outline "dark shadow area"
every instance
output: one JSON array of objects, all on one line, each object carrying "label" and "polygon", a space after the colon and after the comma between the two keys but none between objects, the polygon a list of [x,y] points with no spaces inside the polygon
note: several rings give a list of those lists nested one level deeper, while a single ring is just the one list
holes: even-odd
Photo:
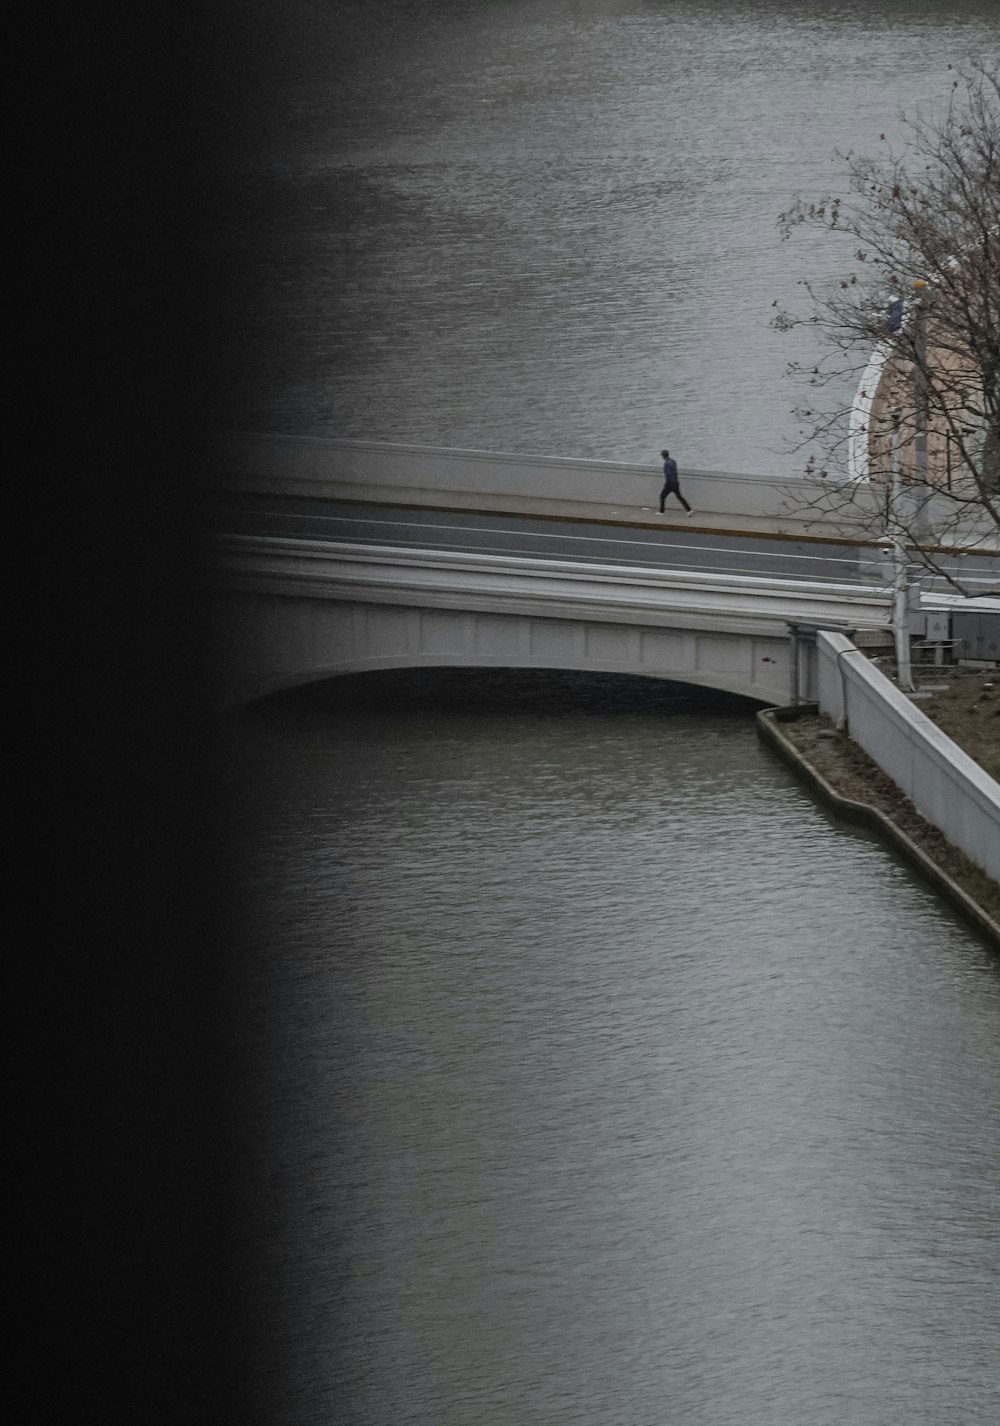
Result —
[{"label": "dark shadow area", "polygon": [[236,133],[253,140],[244,118],[252,83],[229,22],[198,7],[73,12],[43,35],[37,92],[45,97],[17,120],[31,130],[44,222],[25,224],[33,239],[25,287],[32,310],[18,364],[14,418],[27,427],[18,487],[37,494],[52,594],[47,628],[34,627],[31,729],[52,784],[41,796],[33,775],[30,826],[38,819],[40,876],[28,911],[40,979],[27,1055],[42,1098],[31,1132],[37,1238],[31,1261],[49,1364],[32,1379],[27,1397],[39,1418],[62,1414],[144,1423],[240,1420],[239,1381],[225,1354],[226,1323],[232,1310],[218,1230],[226,1216],[218,1123],[223,969],[230,935],[218,888],[226,854],[218,836],[215,743],[206,690],[213,652],[206,638],[203,545],[211,502],[211,437],[224,388],[235,380],[223,282],[211,236],[218,215],[212,174],[227,164]]},{"label": "dark shadow area", "polygon": [[537,669],[442,667],[382,670],[343,676],[272,695],[244,710],[244,716],[280,710],[333,714],[391,709],[395,714],[411,710],[426,715],[427,711],[482,713],[497,716],[524,713],[553,718],[590,716],[611,717],[705,711],[717,715],[751,718],[761,705],[757,701],[699,685],[661,680],[626,674]]}]

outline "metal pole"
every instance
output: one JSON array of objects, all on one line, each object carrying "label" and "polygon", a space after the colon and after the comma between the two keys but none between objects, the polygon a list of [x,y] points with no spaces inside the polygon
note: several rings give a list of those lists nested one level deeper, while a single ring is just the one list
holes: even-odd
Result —
[{"label": "metal pole", "polygon": [[792,706],[799,703],[799,649],[798,624],[791,621],[788,625],[789,633],[789,701]]},{"label": "metal pole", "polygon": [[916,305],[914,337],[914,378],[916,390],[915,433],[915,467],[914,472],[918,498],[925,494],[928,480],[928,412],[926,371],[927,351],[926,317],[927,309],[922,293],[927,284],[919,280],[914,286],[919,290]]},{"label": "metal pole", "polygon": [[893,561],[893,615],[898,685],[909,692],[914,690],[911,671],[908,607],[906,551],[897,520],[900,480],[900,467],[899,412],[893,412],[892,421],[891,454],[890,531]]}]

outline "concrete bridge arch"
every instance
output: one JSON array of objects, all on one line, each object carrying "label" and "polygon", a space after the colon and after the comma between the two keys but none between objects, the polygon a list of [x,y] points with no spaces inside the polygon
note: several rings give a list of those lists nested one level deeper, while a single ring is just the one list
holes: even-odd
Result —
[{"label": "concrete bridge arch", "polygon": [[[682,667],[637,667],[627,659],[572,656],[563,660],[552,654],[535,657],[486,657],[474,649],[460,654],[448,655],[438,652],[418,651],[403,653],[370,652],[358,657],[347,657],[328,662],[322,658],[307,668],[277,667],[268,670],[258,665],[255,675],[231,685],[230,702],[242,703],[359,674],[420,669],[431,671],[458,668],[521,671],[623,674],[656,682],[671,682],[754,699],[766,705],[781,700],[774,690],[767,692],[750,680],[702,670],[694,672]],[[773,657],[777,671],[787,679],[787,656],[782,660],[777,650]]]},{"label": "concrete bridge arch", "polygon": [[[429,551],[406,551],[233,538],[217,600],[220,676],[226,702],[237,703],[346,674],[393,668],[464,667],[565,670],[628,674],[695,685],[772,704],[788,702],[795,647],[789,635],[790,620],[885,624],[888,600],[881,592],[866,601],[857,588],[658,570],[642,570]],[[807,666],[799,680],[802,696],[811,696]]]}]

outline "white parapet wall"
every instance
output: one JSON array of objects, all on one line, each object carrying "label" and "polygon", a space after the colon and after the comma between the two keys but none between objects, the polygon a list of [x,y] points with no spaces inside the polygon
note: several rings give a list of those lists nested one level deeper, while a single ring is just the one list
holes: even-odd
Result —
[{"label": "white parapet wall", "polygon": [[1000,786],[892,684],[846,636],[822,631],[816,636],[820,710],[845,727],[852,740],[862,747],[909,798],[920,813],[993,878],[1000,882]]},{"label": "white parapet wall", "polygon": [[[491,495],[509,503],[525,497],[570,502],[583,502],[633,510],[656,506],[662,479],[658,452],[647,467],[604,461],[274,434],[231,433],[220,439],[219,458],[222,480],[229,488],[320,497],[354,491],[360,499],[368,488]],[[818,533],[829,533],[834,526],[860,526],[856,512],[837,517],[816,507],[816,493],[802,477],[785,478],[682,468],[682,487],[700,512],[813,522]]]}]

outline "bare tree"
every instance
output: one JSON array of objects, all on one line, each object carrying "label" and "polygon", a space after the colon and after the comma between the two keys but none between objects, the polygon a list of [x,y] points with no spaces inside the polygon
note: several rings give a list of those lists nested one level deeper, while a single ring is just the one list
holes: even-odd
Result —
[{"label": "bare tree", "polygon": [[799,409],[808,480],[806,503],[906,546],[909,557],[961,586],[941,565],[945,550],[997,547],[1000,534],[1000,65],[978,64],[955,77],[949,101],[937,114],[903,119],[906,145],[897,153],[888,143],[879,158],[844,153],[848,194],[815,202],[799,198],[778,220],[784,237],[803,226],[844,237],[846,272],[824,291],[806,282],[810,310],[802,317],[780,311],[772,324],[780,330],[811,326],[823,351],[816,364],[793,362],[788,370],[809,387],[809,402]]}]

